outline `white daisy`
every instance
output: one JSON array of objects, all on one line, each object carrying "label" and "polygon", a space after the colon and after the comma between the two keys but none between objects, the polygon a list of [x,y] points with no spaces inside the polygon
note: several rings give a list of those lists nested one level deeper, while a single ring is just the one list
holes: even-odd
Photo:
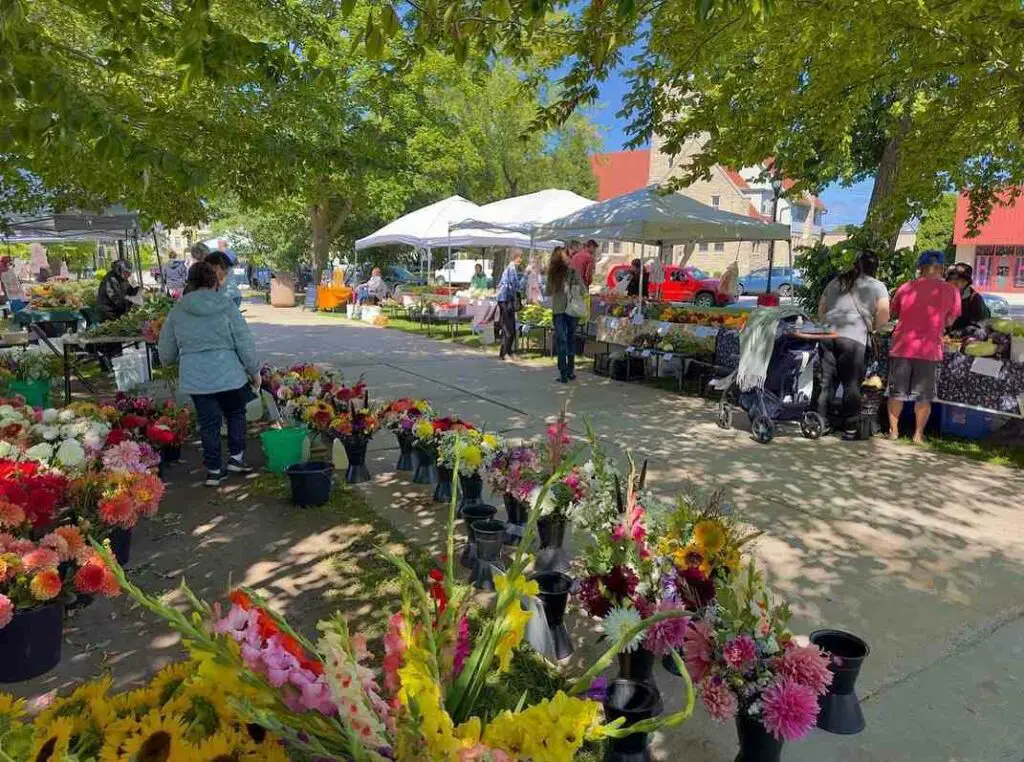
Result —
[{"label": "white daisy", "polygon": [[[613,643],[618,643],[625,634],[641,623],[642,619],[636,609],[617,607],[611,610],[603,620],[603,631]],[[646,633],[642,632],[636,635],[623,646],[622,650],[626,652],[636,651],[644,641]]]}]

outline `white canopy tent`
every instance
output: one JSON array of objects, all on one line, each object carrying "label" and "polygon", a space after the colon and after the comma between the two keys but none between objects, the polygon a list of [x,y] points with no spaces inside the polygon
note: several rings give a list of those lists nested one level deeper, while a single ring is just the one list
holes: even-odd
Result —
[{"label": "white canopy tent", "polygon": [[[667,193],[653,185],[595,204],[538,227],[534,232],[541,237],[606,239],[658,245],[692,244],[699,242],[790,240],[791,232],[788,225],[764,222],[758,219],[713,208],[679,193]],[[641,265],[641,296],[642,292],[643,269]]]},{"label": "white canopy tent", "polygon": [[475,215],[452,226],[453,230],[472,228],[518,232],[524,234],[532,234],[538,226],[574,213],[594,204],[594,202],[570,191],[558,189],[549,189],[533,193],[501,200],[479,207]]},{"label": "white canopy tent", "polygon": [[458,195],[455,195],[407,214],[395,220],[373,233],[354,242],[356,250],[392,244],[406,245],[428,249],[448,245],[449,227],[453,222],[461,220],[475,213],[479,206]]}]

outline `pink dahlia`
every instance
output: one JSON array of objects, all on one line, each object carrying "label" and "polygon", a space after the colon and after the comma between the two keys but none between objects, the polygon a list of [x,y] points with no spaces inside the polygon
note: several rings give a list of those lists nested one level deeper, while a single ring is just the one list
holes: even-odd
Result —
[{"label": "pink dahlia", "polygon": [[38,547],[22,555],[22,563],[27,571],[33,571],[51,568],[56,568],[60,562],[60,557],[56,551],[46,547]]},{"label": "pink dahlia", "polygon": [[710,624],[704,621],[691,619],[689,628],[684,637],[684,660],[691,678],[695,682],[701,681],[712,665],[713,641],[714,631]]},{"label": "pink dahlia", "polygon": [[799,740],[806,736],[815,723],[819,709],[817,697],[813,689],[788,678],[782,678],[771,685],[762,695],[762,722],[766,730],[779,740],[790,741]]},{"label": "pink dahlia", "polygon": [[[682,649],[690,621],[688,617],[679,616],[661,621],[648,628],[646,639],[646,647],[657,655],[666,655],[673,649]],[[657,613],[669,611],[683,611],[682,607],[678,602],[664,601],[656,609]]]},{"label": "pink dahlia", "polygon": [[723,651],[723,658],[730,667],[738,671],[743,672],[756,663],[757,657],[757,651],[755,642],[749,635],[743,634],[725,643]]},{"label": "pink dahlia", "polygon": [[833,674],[828,668],[829,661],[827,656],[817,645],[787,648],[778,660],[776,668],[777,674],[808,687],[817,695],[824,695],[833,681]]},{"label": "pink dahlia", "polygon": [[720,677],[716,676],[707,679],[702,683],[700,694],[702,703],[711,718],[718,722],[725,722],[735,717],[738,709],[738,702],[735,695]]},{"label": "pink dahlia", "polygon": [[2,629],[8,625],[12,619],[14,614],[14,606],[11,600],[5,595],[0,592],[0,629]]}]

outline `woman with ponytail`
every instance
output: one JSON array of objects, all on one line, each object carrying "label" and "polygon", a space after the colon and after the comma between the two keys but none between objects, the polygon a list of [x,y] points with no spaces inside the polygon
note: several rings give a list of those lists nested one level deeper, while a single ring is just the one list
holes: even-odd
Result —
[{"label": "woman with ponytail", "polygon": [[832,419],[830,407],[835,397],[838,383],[842,385],[843,397],[836,427],[842,431],[844,439],[856,439],[861,403],[861,385],[864,379],[867,351],[870,334],[889,320],[889,299],[886,286],[875,278],[879,262],[877,255],[871,252],[861,252],[852,268],[833,279],[826,288],[819,303],[818,316],[833,328],[839,337],[820,342],[821,360],[821,378],[817,402],[818,412],[828,421]]}]

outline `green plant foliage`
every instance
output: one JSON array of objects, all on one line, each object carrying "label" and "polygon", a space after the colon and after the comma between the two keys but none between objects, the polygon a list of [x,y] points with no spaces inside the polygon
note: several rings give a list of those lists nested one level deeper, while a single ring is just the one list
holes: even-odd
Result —
[{"label": "green plant foliage", "polygon": [[939,250],[945,253],[947,263],[952,263],[955,258],[955,247],[953,243],[954,224],[957,200],[957,195],[953,193],[948,193],[943,195],[935,205],[926,211],[922,217],[918,226],[914,250],[918,253],[927,250]]},{"label": "green plant foliage", "polygon": [[903,283],[914,278],[916,273],[916,255],[912,249],[907,248],[892,250],[884,238],[864,227],[849,226],[847,230],[851,234],[848,238],[831,246],[818,243],[813,246],[798,249],[794,261],[794,268],[799,269],[803,276],[803,284],[796,289],[796,295],[802,306],[813,314],[817,311],[819,300],[829,282],[841,273],[851,268],[861,251],[872,251],[879,257],[879,270],[876,277],[891,290]]}]

